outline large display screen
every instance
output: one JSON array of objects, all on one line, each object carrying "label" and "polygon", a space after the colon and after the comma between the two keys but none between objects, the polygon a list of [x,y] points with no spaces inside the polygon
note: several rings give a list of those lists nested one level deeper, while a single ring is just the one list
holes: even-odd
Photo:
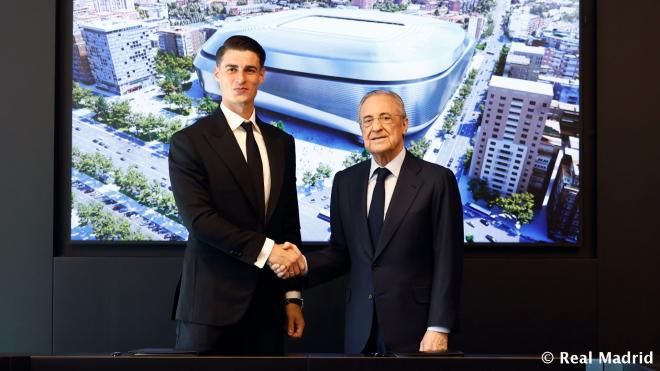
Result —
[{"label": "large display screen", "polygon": [[255,101],[260,118],[294,136],[296,142],[298,195],[303,242],[324,242],[330,238],[330,192],[334,173],[370,157],[362,147],[357,115],[359,101],[369,90],[393,90],[403,98],[411,125],[406,137],[407,149],[414,155],[452,170],[458,180],[463,206],[466,243],[531,243],[578,244],[581,232],[580,144],[583,132],[580,110],[579,0],[260,0],[73,0],[71,160],[71,240],[184,241],[189,235],[179,216],[170,185],[167,158],[171,134],[216,110],[221,93],[213,75],[216,49],[230,36],[243,33],[259,41],[267,52],[265,81]]}]

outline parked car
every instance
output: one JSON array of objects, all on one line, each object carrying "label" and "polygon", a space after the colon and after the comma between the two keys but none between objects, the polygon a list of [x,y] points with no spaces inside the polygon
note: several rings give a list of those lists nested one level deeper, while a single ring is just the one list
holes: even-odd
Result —
[{"label": "parked car", "polygon": [[124,205],[120,203],[117,203],[113,208],[113,210],[117,211],[121,213],[126,212],[128,208]]},{"label": "parked car", "polygon": [[104,204],[109,205],[115,204],[118,202],[113,199],[106,195],[107,196],[103,196],[101,200]]},{"label": "parked car", "polygon": [[480,222],[485,226],[489,226],[489,222],[486,219],[482,218],[481,217]]},{"label": "parked car", "polygon": [[497,241],[494,237],[490,235],[487,235],[485,236],[487,240],[490,240],[488,241],[495,243],[493,242],[497,242]]}]

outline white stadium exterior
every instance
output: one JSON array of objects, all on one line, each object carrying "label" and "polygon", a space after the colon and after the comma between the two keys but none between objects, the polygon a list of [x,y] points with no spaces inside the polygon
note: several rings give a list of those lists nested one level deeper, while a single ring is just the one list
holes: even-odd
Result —
[{"label": "white stadium exterior", "polygon": [[238,34],[247,35],[258,41],[266,51],[266,80],[256,98],[257,106],[286,115],[360,136],[357,120],[357,107],[363,95],[374,89],[392,90],[400,95],[405,103],[410,122],[409,133],[414,133],[429,125],[439,114],[461,81],[474,50],[474,40],[458,25],[427,17],[353,9],[324,9],[318,8],[273,13],[237,22],[228,22],[206,42],[194,60],[194,64],[206,94],[219,97],[220,91],[213,77],[216,51],[228,37]]}]

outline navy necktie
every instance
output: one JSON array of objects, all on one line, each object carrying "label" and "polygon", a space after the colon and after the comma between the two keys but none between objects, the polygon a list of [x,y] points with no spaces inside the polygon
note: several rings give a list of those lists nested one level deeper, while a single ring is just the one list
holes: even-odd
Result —
[{"label": "navy necktie", "polygon": [[253,129],[251,121],[245,121],[240,125],[246,130],[246,145],[247,163],[257,198],[257,205],[259,214],[262,221],[265,219],[265,199],[264,190],[263,167],[261,156],[254,136]]},{"label": "navy necktie", "polygon": [[384,180],[391,172],[385,168],[379,168],[375,171],[377,174],[377,181],[373,192],[369,211],[368,220],[372,245],[375,250],[380,237],[383,223],[385,206],[385,195]]}]

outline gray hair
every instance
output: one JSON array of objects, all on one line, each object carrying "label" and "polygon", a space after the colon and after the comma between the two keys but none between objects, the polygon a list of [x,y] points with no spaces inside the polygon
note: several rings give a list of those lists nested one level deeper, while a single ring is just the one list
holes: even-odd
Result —
[{"label": "gray hair", "polygon": [[374,90],[367,93],[361,100],[359,104],[358,113],[358,123],[361,119],[359,116],[360,114],[361,108],[366,100],[370,97],[376,95],[386,95],[391,97],[397,102],[401,109],[403,118],[407,117],[403,100],[399,95],[394,92],[386,90],[378,89],[379,90]]}]

